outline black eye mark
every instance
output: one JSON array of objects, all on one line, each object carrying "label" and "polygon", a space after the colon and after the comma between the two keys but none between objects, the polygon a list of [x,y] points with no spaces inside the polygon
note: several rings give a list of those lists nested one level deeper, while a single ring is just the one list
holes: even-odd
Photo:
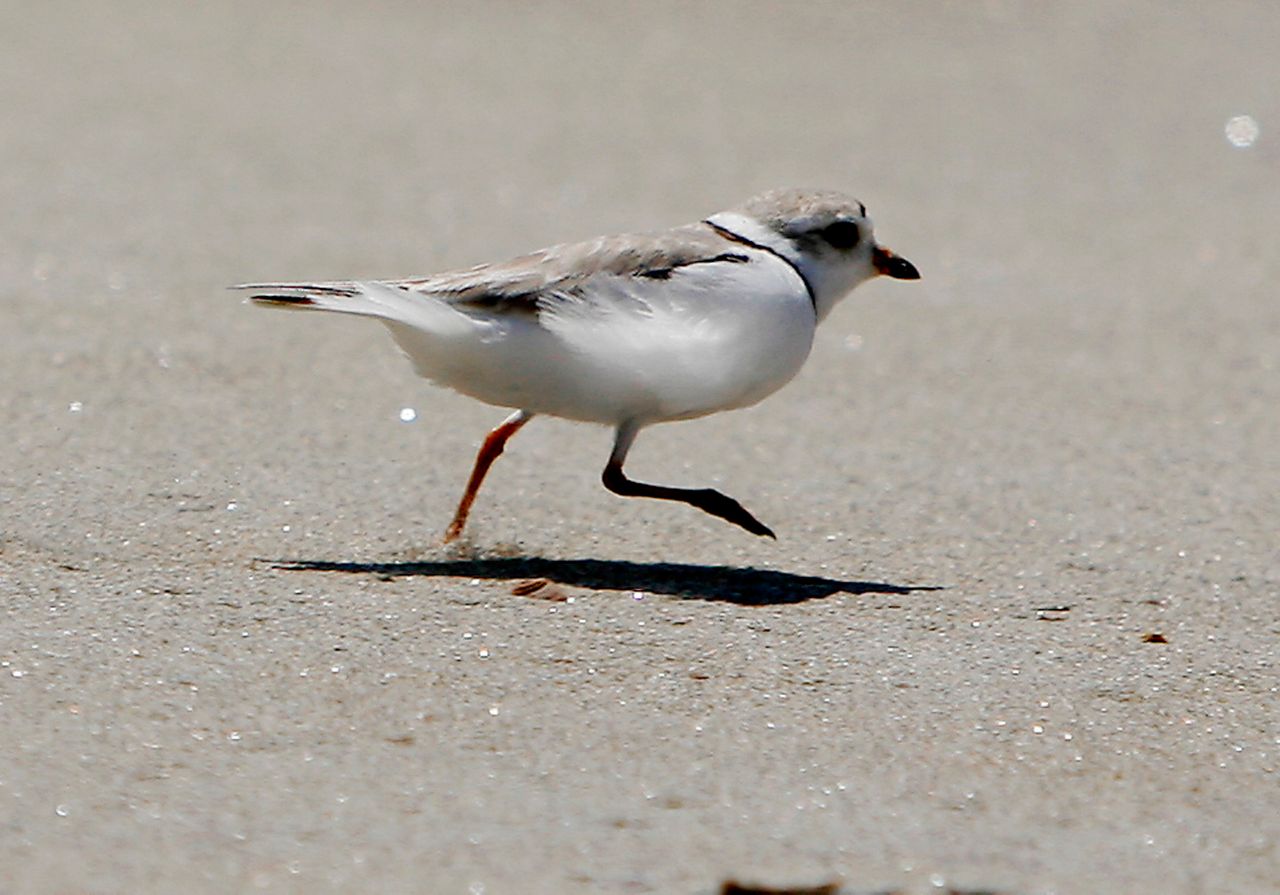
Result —
[{"label": "black eye mark", "polygon": [[856,223],[849,221],[836,221],[823,229],[820,233],[821,237],[833,247],[842,250],[848,250],[857,246],[861,237],[860,231]]}]

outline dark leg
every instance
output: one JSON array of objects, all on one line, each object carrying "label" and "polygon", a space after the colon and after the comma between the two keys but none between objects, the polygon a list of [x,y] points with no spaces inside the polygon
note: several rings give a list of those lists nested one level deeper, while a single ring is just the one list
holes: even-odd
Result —
[{"label": "dark leg", "polygon": [[623,462],[639,430],[638,426],[629,423],[620,426],[616,433],[613,451],[602,476],[603,485],[613,493],[623,496],[645,497],[683,502],[741,527],[751,533],[776,539],[775,534],[735,500],[713,489],[686,489],[641,483],[628,479],[623,472]]},{"label": "dark leg", "polygon": [[488,434],[479,451],[465,491],[459,503],[453,518],[445,533],[444,542],[449,543],[461,535],[476,495],[491,465],[502,452],[506,443],[534,414],[518,410]]}]

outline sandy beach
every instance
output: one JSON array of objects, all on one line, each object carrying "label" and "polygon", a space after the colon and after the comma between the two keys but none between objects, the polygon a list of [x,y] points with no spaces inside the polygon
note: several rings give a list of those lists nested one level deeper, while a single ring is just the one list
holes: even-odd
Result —
[{"label": "sandy beach", "polygon": [[[53,3],[0,11],[0,413],[0,891],[7,893],[224,892],[713,893],[729,878],[777,887],[841,883],[843,893],[1259,893],[1280,891],[1280,101],[1280,13],[1273,5],[1029,4],[213,4]],[[627,467],[637,479],[726,490],[779,534],[762,540],[680,505],[615,498],[599,485],[609,431],[539,417],[514,439],[480,495],[463,545],[438,546],[481,438],[506,414],[418,380],[377,323],[257,310],[224,287],[246,281],[411,276],[498,259],[553,243],[695,221],[760,190],[789,184],[841,188],[867,203],[879,239],[917,264],[923,280],[866,284],[824,323],[802,375],[756,408],[645,431]]]}]

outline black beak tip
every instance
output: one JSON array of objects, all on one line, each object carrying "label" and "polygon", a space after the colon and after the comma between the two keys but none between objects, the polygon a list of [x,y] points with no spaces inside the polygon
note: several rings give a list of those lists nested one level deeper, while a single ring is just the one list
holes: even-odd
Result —
[{"label": "black beak tip", "polygon": [[912,263],[882,246],[876,246],[873,255],[873,264],[877,273],[896,279],[905,280],[917,280],[921,278],[919,271]]},{"label": "black beak tip", "polygon": [[910,262],[904,258],[896,256],[889,261],[885,273],[892,278],[904,280],[919,280],[921,276],[917,268]]}]

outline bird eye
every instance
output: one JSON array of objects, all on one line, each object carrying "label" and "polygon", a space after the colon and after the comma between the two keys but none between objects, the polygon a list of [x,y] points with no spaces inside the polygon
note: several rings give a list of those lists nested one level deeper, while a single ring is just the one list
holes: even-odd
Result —
[{"label": "bird eye", "polygon": [[857,224],[851,221],[844,220],[831,223],[821,231],[822,238],[836,249],[847,250],[854,248],[859,242],[861,234]]}]

